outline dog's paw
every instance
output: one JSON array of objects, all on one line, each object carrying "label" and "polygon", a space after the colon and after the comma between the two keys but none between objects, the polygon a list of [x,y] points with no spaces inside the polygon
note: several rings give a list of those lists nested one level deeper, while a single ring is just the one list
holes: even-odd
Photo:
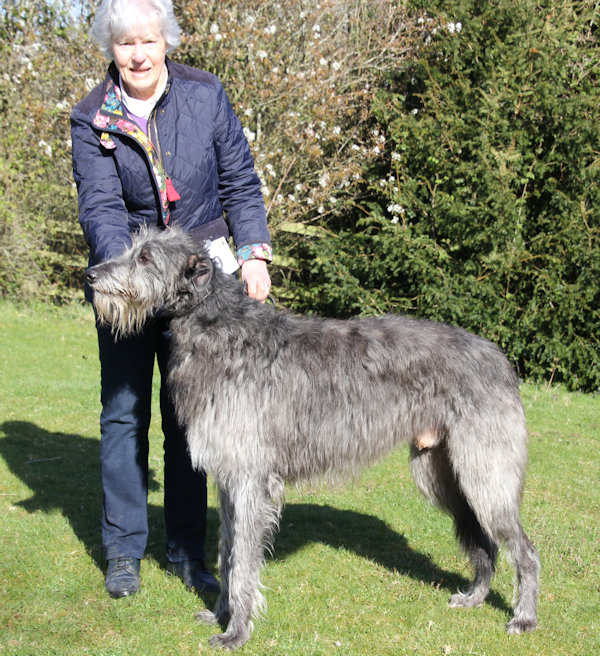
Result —
[{"label": "dog's paw", "polygon": [[476,595],[470,592],[459,592],[456,594],[452,595],[449,601],[449,606],[453,608],[472,608],[481,605],[486,596]]},{"label": "dog's paw", "polygon": [[194,618],[199,622],[203,624],[210,625],[215,625],[219,624],[219,620],[216,614],[211,611],[207,609],[197,613]]},{"label": "dog's paw", "polygon": [[210,638],[209,642],[212,647],[224,649],[234,649],[241,646],[249,639],[250,635],[248,632],[238,632],[234,633],[224,632],[226,633],[214,635]]},{"label": "dog's paw", "polygon": [[514,618],[506,625],[506,629],[507,633],[512,634],[519,634],[531,631],[535,629],[538,623],[536,618],[525,619],[521,618],[521,619]]}]

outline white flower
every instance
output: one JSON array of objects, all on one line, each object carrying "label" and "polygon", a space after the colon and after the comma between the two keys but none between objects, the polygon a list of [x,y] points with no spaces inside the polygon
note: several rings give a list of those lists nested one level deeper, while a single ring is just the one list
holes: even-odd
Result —
[{"label": "white flower", "polygon": [[51,158],[53,153],[52,148],[52,146],[42,139],[38,142],[38,146],[44,153],[48,158]]},{"label": "white flower", "polygon": [[263,60],[268,57],[268,53],[264,50],[259,50],[257,53],[258,58],[262,60]]},{"label": "white flower", "polygon": [[319,61],[319,64],[322,66],[327,66],[328,64],[328,63],[327,59],[323,58],[322,57]]},{"label": "white flower", "polygon": [[334,61],[332,64],[332,69],[335,71],[339,71],[341,68],[341,64],[340,62]]},{"label": "white flower", "polygon": [[317,33],[320,32],[320,25],[318,24],[314,24],[312,28],[313,32]]},{"label": "white flower", "polygon": [[333,134],[336,135],[340,135],[341,133],[341,127],[339,126],[334,126],[332,130]]},{"label": "white flower", "polygon": [[215,21],[210,27],[210,33],[213,34],[218,34],[219,32],[219,27],[217,23]]},{"label": "white flower", "polygon": [[329,173],[327,172],[323,172],[319,177],[319,185],[323,188],[324,188],[328,185],[330,178]]},{"label": "white flower", "polygon": [[329,199],[329,203],[333,205],[334,205],[338,202],[336,197],[332,196],[330,196]]},{"label": "white flower", "polygon": [[402,157],[400,153],[394,152],[391,157],[393,161],[401,161]]},{"label": "white flower", "polygon": [[244,112],[244,116],[248,117],[252,117],[254,113],[252,108],[247,108]]},{"label": "white flower", "polygon": [[255,141],[256,137],[256,133],[252,132],[249,128],[245,127],[244,126],[243,131],[243,132],[248,142],[252,142]]},{"label": "white flower", "polygon": [[276,33],[277,29],[276,25],[274,24],[271,25],[265,28],[264,32],[267,34],[271,34],[272,35]]},{"label": "white flower", "polygon": [[404,208],[401,205],[397,203],[392,203],[387,207],[387,211],[394,216],[403,215],[405,212]]}]

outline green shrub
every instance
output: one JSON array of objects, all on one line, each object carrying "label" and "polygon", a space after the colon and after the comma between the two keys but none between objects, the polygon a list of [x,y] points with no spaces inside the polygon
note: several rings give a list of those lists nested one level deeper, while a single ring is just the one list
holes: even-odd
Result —
[{"label": "green shrub", "polygon": [[600,258],[599,124],[597,9],[585,2],[491,2],[465,1],[440,3],[435,18],[423,18],[430,31],[416,60],[393,75],[375,96],[373,126],[386,136],[386,155],[367,171],[368,188],[361,215],[354,212],[336,216],[317,239],[307,240],[298,248],[313,263],[298,287],[316,308],[338,315],[397,310],[461,325],[493,339],[505,349],[523,376],[566,381],[568,387],[593,390],[600,388],[600,363],[598,342]]}]

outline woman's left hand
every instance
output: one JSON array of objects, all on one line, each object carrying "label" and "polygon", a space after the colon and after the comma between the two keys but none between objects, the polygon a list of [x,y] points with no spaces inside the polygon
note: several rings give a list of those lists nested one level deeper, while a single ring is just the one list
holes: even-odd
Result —
[{"label": "woman's left hand", "polygon": [[264,303],[270,292],[271,282],[267,267],[265,260],[253,259],[244,262],[242,265],[242,271],[241,276],[246,286],[248,296]]}]

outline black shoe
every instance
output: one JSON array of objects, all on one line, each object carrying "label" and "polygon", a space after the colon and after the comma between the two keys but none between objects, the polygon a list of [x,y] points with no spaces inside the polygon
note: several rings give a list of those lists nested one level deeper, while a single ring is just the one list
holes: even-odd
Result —
[{"label": "black shoe", "polygon": [[179,577],[185,584],[188,590],[194,590],[199,593],[206,592],[217,593],[221,590],[218,582],[215,578],[206,568],[202,560],[195,559],[176,562],[172,562],[168,563],[167,571]]},{"label": "black shoe", "polygon": [[116,598],[120,598],[132,595],[139,591],[140,587],[140,580],[139,576],[140,568],[140,560],[132,557],[119,557],[108,561],[108,567],[105,579],[105,587],[111,597]]}]

